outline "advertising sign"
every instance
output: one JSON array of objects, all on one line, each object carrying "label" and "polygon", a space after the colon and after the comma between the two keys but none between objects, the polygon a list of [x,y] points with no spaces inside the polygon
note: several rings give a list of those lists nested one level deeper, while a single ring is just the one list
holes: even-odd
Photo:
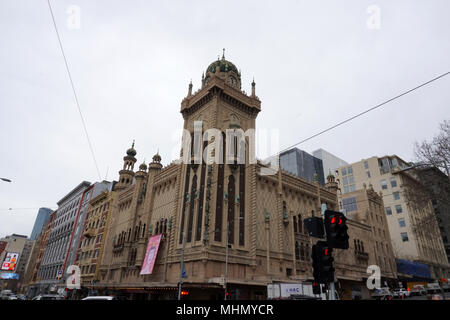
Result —
[{"label": "advertising sign", "polygon": [[8,252],[2,265],[2,266],[1,270],[14,271],[18,260],[19,254],[17,253]]},{"label": "advertising sign", "polygon": [[161,234],[151,237],[149,240],[146,252],[146,254],[142,267],[140,274],[140,275],[151,274],[152,274],[153,269],[157,254],[161,238]]},{"label": "advertising sign", "polygon": [[0,273],[0,279],[5,280],[10,280],[14,279],[18,280],[19,278],[19,274],[15,273],[7,272],[2,272],[4,273]]}]

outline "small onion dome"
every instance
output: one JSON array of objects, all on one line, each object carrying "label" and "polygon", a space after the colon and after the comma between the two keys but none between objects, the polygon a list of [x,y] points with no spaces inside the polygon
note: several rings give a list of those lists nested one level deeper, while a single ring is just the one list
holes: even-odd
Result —
[{"label": "small onion dome", "polygon": [[157,163],[161,162],[161,157],[158,152],[157,154],[153,156],[152,160],[154,161],[152,162],[157,162]]},{"label": "small onion dome", "polygon": [[127,150],[126,152],[128,156],[130,156],[134,157],[137,153],[135,149],[134,148],[134,141],[133,139],[132,147]]},{"label": "small onion dome", "polygon": [[147,165],[145,164],[145,160],[139,167],[139,170],[142,171],[146,171],[147,169]]},{"label": "small onion dome", "polygon": [[221,59],[218,58],[218,60],[211,63],[208,67],[206,71],[207,72],[215,73],[216,67],[218,66],[220,71],[222,72],[226,72],[231,71],[235,72],[238,76],[240,79],[240,73],[235,65],[231,62],[225,59],[224,52]]}]

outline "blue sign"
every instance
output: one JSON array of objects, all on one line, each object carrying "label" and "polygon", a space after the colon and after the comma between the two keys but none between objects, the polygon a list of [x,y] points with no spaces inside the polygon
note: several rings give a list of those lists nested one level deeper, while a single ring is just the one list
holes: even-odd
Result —
[{"label": "blue sign", "polygon": [[187,278],[186,271],[186,269],[184,269],[182,273],[182,278]]},{"label": "blue sign", "polygon": [[15,273],[5,272],[1,273],[0,274],[0,279],[7,280],[16,279],[14,280],[19,280],[19,274]]}]

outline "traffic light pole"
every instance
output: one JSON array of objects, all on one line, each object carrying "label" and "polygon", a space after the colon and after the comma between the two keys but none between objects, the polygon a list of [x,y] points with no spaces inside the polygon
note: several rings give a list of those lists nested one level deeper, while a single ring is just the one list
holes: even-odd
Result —
[{"label": "traffic light pole", "polygon": [[[330,293],[330,300],[336,300],[335,293],[335,286],[334,281],[329,283]],[[326,204],[322,204],[321,207],[321,214],[323,218],[323,221],[325,221],[325,217],[324,216],[327,209],[327,208]],[[327,236],[326,234],[325,225],[324,227],[325,237]]]},{"label": "traffic light pole", "polygon": [[228,257],[229,239],[229,220],[227,223],[226,246],[226,260],[225,267],[224,286],[224,291],[225,289],[224,296],[224,300],[227,300],[227,289],[228,265]]}]

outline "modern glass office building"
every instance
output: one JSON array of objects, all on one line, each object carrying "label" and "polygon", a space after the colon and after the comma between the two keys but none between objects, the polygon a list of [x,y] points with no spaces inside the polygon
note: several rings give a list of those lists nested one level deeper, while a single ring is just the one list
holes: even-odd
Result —
[{"label": "modern glass office building", "polygon": [[52,210],[48,208],[40,208],[37,215],[33,228],[31,233],[30,240],[36,240],[36,239],[42,231],[43,227],[48,221],[50,217]]},{"label": "modern glass office building", "polygon": [[306,179],[314,183],[314,175],[317,174],[318,181],[321,185],[325,185],[324,172],[323,167],[322,160],[317,158],[302,150],[295,148],[280,154],[280,165],[282,169],[298,176]]}]

